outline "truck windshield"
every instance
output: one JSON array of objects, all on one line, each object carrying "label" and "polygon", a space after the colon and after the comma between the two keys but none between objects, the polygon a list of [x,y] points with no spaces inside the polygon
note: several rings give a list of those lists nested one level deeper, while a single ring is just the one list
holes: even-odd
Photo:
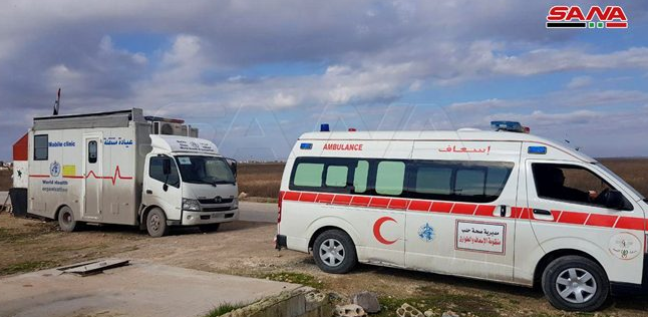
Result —
[{"label": "truck windshield", "polygon": [[235,180],[232,171],[227,162],[224,158],[203,156],[177,156],[176,158],[182,179],[183,182],[191,183],[216,185],[217,184],[235,184]]}]

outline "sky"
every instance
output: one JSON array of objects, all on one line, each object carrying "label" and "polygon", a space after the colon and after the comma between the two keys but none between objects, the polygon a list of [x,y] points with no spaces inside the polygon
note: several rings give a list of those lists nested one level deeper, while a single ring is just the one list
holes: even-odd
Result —
[{"label": "sky", "polygon": [[[29,129],[34,117],[51,115],[57,89],[62,87],[61,114],[144,108],[145,114],[181,118],[200,129],[200,136],[214,141],[225,155],[242,160],[284,160],[300,134],[318,130],[321,123],[329,123],[334,130],[452,130],[466,127],[488,129],[491,120],[516,120],[531,128],[532,133],[574,146],[593,157],[625,157],[648,156],[648,1],[530,1],[516,0],[464,1],[426,1],[194,0],[190,1],[136,0],[93,1],[89,0],[4,0],[0,16],[0,160],[11,160],[11,145]],[[629,20],[628,29],[547,29],[544,24],[551,5],[579,5],[587,10],[591,5],[621,5]]]}]

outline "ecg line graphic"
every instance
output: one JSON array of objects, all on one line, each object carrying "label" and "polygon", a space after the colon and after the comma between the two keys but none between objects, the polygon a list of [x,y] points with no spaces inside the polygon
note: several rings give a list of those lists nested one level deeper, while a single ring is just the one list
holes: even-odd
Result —
[{"label": "ecg line graphic", "polygon": [[[113,186],[115,185],[117,180],[133,180],[133,176],[123,176],[121,173],[120,168],[121,167],[117,166],[113,175],[114,176],[97,176],[94,171],[90,171],[86,176],[81,175],[75,176],[77,175],[67,175],[69,176],[64,175],[63,178],[70,179],[89,179],[91,176],[96,179],[101,180],[110,180]],[[37,178],[50,178],[50,175],[30,175],[30,177]]]}]

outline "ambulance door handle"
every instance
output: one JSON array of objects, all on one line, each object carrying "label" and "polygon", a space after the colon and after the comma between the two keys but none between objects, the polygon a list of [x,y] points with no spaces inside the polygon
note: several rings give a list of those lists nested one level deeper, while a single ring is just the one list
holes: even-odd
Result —
[{"label": "ambulance door handle", "polygon": [[550,211],[546,210],[538,209],[533,209],[533,213],[537,215],[541,215],[550,216],[552,215]]},{"label": "ambulance door handle", "polygon": [[503,205],[501,205],[500,208],[500,216],[502,217],[506,217],[507,211],[507,206]]},{"label": "ambulance door handle", "polygon": [[146,194],[153,194],[153,191],[151,190],[146,190]]}]

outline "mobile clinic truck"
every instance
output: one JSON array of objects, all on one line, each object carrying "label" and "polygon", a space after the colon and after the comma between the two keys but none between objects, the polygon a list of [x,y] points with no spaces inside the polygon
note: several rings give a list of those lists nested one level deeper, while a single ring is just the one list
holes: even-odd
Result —
[{"label": "mobile clinic truck", "polygon": [[325,132],[304,134],[298,140],[287,162],[281,185],[277,242],[277,247],[312,253],[318,266],[327,273],[347,273],[358,262],[446,274],[527,286],[540,285],[551,303],[559,309],[589,311],[600,308],[610,293],[640,289],[647,279],[645,217],[648,206],[644,197],[620,178],[593,159],[579,152],[529,134],[521,133],[525,129],[518,123],[502,122],[496,124],[499,132],[468,129],[450,132]]},{"label": "mobile clinic truck", "polygon": [[198,226],[203,230],[216,230],[220,223],[233,221],[238,218],[237,185],[235,179],[235,165],[230,165],[211,141],[197,138],[198,131],[179,120],[153,117],[144,117],[141,108],[123,111],[102,113],[35,118],[33,126],[28,133],[28,146],[18,147],[26,150],[28,180],[27,201],[28,213],[57,220],[62,230],[73,231],[83,223],[103,223],[139,226],[155,238],[167,233],[170,226]]}]

